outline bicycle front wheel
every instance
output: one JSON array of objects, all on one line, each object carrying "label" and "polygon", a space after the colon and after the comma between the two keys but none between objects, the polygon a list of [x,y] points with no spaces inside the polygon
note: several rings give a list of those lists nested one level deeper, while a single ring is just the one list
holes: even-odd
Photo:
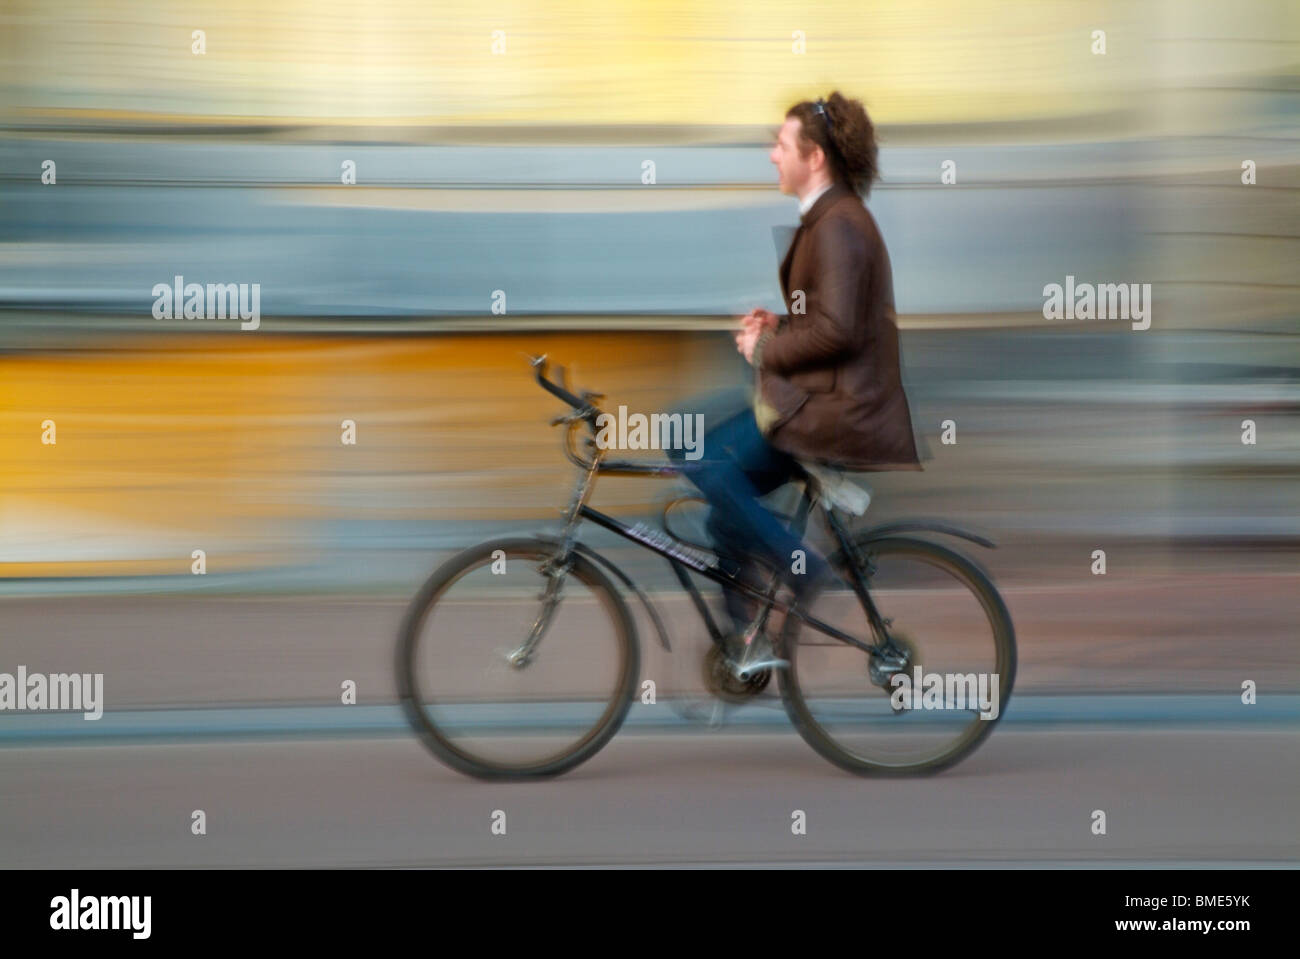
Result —
[{"label": "bicycle front wheel", "polygon": [[633,620],[614,583],[588,559],[573,553],[567,572],[553,568],[556,545],[544,540],[514,539],[480,544],[452,558],[432,575],[409,606],[398,643],[397,670],[399,693],[407,717],[425,745],[444,763],[466,774],[485,779],[540,777],[564,773],[594,755],[616,732],[629,710],[639,672],[639,653]]},{"label": "bicycle front wheel", "polygon": [[[782,638],[790,667],[781,674],[783,700],[791,720],[805,740],[822,756],[852,773],[893,775],[936,772],[967,756],[988,736],[1009,700],[1015,676],[1016,652],[1011,618],[991,581],[972,561],[944,546],[925,540],[897,537],[855,541],[869,595],[884,622],[890,643],[880,654],[870,655],[788,616]],[[848,587],[819,593],[805,607],[807,614],[872,646],[878,644],[860,600]],[[838,552],[830,561],[847,583],[850,558]]]}]

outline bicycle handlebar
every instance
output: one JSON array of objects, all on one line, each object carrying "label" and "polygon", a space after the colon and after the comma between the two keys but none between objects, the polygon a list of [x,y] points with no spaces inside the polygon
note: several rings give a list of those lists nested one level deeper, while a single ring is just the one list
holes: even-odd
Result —
[{"label": "bicycle handlebar", "polygon": [[536,378],[539,385],[575,409],[583,412],[595,410],[588,401],[573,394],[546,377],[549,366],[546,355],[531,358],[532,364],[536,371]]},{"label": "bicycle handlebar", "polygon": [[[591,400],[601,398],[601,394],[584,391],[583,396],[577,396],[547,377],[548,368],[547,355],[538,356],[528,356],[536,372],[536,380],[543,389],[565,402],[577,411],[574,415],[556,419],[551,425],[567,423],[565,434],[564,449],[567,458],[580,468],[586,470],[592,468],[593,462],[585,459],[577,452],[574,433],[584,425],[596,434],[596,422],[602,412]],[[680,467],[673,465],[644,464],[631,461],[615,461],[605,460],[598,465],[599,472],[628,475],[671,476],[680,473]]]}]

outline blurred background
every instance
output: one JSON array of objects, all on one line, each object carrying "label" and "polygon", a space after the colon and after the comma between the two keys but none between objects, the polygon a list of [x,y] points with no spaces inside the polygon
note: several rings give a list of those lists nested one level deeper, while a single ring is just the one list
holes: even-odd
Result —
[{"label": "blurred background", "polygon": [[[174,2],[167,0],[0,0],[0,589],[7,667],[105,671],[108,707],[337,703],[340,676],[357,680],[367,703],[392,703],[391,649],[404,603],[447,552],[503,531],[553,527],[575,475],[546,421],[564,410],[534,384],[524,354],[545,353],[612,408],[653,411],[746,377],[728,330],[755,305],[781,311],[777,236],[798,222],[797,199],[779,194],[767,152],[788,107],[838,90],[863,102],[878,130],[882,176],[867,201],[891,254],[907,391],[926,470],[863,477],[875,497],[866,521],[926,516],[977,530],[1000,544],[992,553],[968,546],[1004,591],[1021,641],[1019,694],[1237,692],[1242,678],[1300,693],[1296,630],[1300,535],[1300,206],[1300,7],[1286,0],[1017,3],[987,0],[659,3]],[[238,319],[155,319],[153,286],[184,282],[260,285],[260,327],[243,331]],[[1043,319],[1044,286],[1074,282],[1151,284],[1151,321]],[[593,505],[628,520],[655,516],[666,482],[605,478]],[[668,571],[596,531],[585,536],[657,592],[672,583]],[[1096,549],[1107,552],[1106,576],[1091,573]]]}]

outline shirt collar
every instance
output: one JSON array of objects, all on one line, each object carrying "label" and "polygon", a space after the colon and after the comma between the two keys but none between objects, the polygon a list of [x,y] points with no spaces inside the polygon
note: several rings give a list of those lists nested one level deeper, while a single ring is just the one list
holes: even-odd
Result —
[{"label": "shirt collar", "polygon": [[801,200],[799,205],[801,217],[807,214],[818,199],[825,193],[831,189],[833,183],[828,183],[820,189]]}]

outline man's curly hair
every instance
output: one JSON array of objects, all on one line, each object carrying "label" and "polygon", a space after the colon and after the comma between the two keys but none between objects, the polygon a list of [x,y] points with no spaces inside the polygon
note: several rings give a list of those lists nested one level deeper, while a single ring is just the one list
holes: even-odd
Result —
[{"label": "man's curly hair", "polygon": [[869,194],[872,182],[879,178],[877,162],[878,148],[873,125],[860,101],[847,99],[837,89],[823,100],[823,107],[829,116],[830,123],[819,113],[815,102],[803,101],[788,109],[786,117],[796,117],[802,122],[798,145],[800,156],[806,158],[815,144],[821,147],[828,160],[835,181],[847,186],[864,197]]}]

